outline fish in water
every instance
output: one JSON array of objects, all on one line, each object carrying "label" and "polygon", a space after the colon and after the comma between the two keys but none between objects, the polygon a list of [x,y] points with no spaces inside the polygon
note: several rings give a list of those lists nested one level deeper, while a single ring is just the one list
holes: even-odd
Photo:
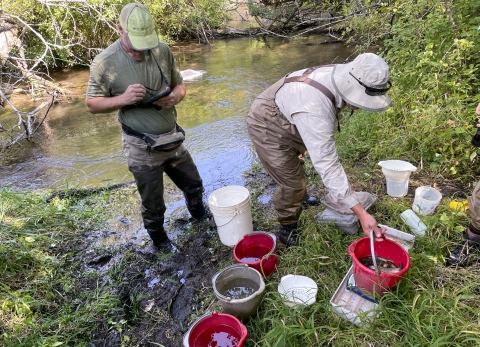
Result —
[{"label": "fish in water", "polygon": [[[398,272],[402,270],[402,265],[397,266],[389,259],[377,256],[375,257],[377,265],[377,266],[380,272],[387,273],[391,273]],[[370,269],[375,270],[375,268],[373,263],[373,259],[372,255],[367,257],[361,258],[358,259],[360,263]]]}]

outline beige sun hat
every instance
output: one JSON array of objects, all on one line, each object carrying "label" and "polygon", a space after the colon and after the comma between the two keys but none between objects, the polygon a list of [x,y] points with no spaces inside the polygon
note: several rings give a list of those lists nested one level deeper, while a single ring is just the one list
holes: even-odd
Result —
[{"label": "beige sun hat", "polygon": [[386,93],[391,85],[389,81],[390,76],[388,64],[379,56],[373,53],[364,53],[357,56],[352,62],[345,64],[339,64],[335,66],[332,75],[332,82],[337,92],[341,95],[343,100],[349,104],[365,110],[377,112],[385,110],[389,108],[391,104],[391,99]]},{"label": "beige sun hat", "polygon": [[137,50],[147,50],[158,46],[159,42],[158,36],[155,30],[155,27],[153,19],[148,9],[144,6],[138,3],[130,3],[125,5],[120,14],[120,24],[127,35],[133,47]]}]

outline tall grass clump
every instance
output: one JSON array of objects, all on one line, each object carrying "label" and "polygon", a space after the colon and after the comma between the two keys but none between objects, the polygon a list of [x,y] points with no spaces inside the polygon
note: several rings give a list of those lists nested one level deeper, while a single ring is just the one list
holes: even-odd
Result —
[{"label": "tall grass clump", "polygon": [[[409,160],[437,174],[452,178],[463,179],[477,172],[477,158],[479,151],[469,143],[475,131],[476,117],[475,108],[480,100],[478,89],[480,82],[478,47],[480,43],[479,19],[480,13],[480,0],[442,1],[408,0],[384,2],[368,19],[355,19],[349,28],[355,32],[357,40],[367,44],[378,43],[381,47],[380,55],[390,64],[393,88],[388,92],[393,101],[391,109],[381,114],[361,112],[346,123],[340,136],[348,148],[340,148],[341,152],[357,158],[369,158],[372,162],[384,159],[400,159]],[[352,155],[351,146],[358,152]]]},{"label": "tall grass clump", "polygon": [[[94,332],[98,327],[113,311],[117,299],[108,293],[108,287],[98,280],[95,272],[86,273],[83,264],[73,261],[73,254],[77,253],[81,238],[86,230],[91,230],[102,223],[105,205],[104,197],[90,198],[78,201],[54,199],[51,203],[45,203],[45,196],[37,193],[22,193],[1,189],[0,194],[0,345],[12,347],[19,346],[39,346],[52,347],[64,345],[75,346],[88,346]],[[80,284],[87,280],[95,284],[85,287]]]}]

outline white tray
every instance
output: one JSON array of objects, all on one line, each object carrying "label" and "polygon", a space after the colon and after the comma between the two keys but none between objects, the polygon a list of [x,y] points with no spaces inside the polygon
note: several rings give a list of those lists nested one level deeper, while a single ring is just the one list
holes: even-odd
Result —
[{"label": "white tray", "polygon": [[386,238],[398,243],[399,244],[408,252],[409,249],[413,247],[415,239],[415,236],[411,234],[392,228],[385,225],[379,224],[379,226],[384,227],[387,229],[385,233]]},{"label": "white tray", "polygon": [[342,318],[358,326],[367,327],[372,323],[376,315],[381,313],[377,310],[379,305],[358,295],[353,292],[347,290],[347,284],[350,277],[353,273],[352,266],[349,270],[334,294],[330,302],[333,308],[333,312]]}]

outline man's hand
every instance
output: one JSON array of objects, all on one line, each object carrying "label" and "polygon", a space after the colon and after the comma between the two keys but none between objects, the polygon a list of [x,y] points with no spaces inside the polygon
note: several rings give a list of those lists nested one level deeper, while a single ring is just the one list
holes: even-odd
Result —
[{"label": "man's hand", "polygon": [[133,85],[129,85],[125,91],[121,96],[123,97],[124,106],[129,105],[135,104],[135,103],[140,101],[144,98],[146,93],[146,89],[143,85],[139,84],[131,84]]},{"label": "man's hand", "polygon": [[163,108],[167,108],[167,109],[171,108],[177,104],[177,99],[172,89],[172,92],[168,95],[161,98],[160,98],[152,103],[153,104],[159,106],[160,106]]},{"label": "man's hand", "polygon": [[364,234],[368,237],[370,237],[370,230],[373,230],[374,232],[375,237],[375,241],[383,241],[384,234],[386,230],[386,228],[382,228],[378,226],[376,221],[374,217],[367,213],[367,216],[362,220],[361,218],[360,221]]},{"label": "man's hand", "polygon": [[364,234],[368,237],[370,237],[370,230],[373,230],[375,235],[375,241],[383,241],[383,236],[387,228],[382,228],[378,226],[376,221],[374,217],[369,214],[363,207],[360,203],[351,208],[359,218]]},{"label": "man's hand", "polygon": [[182,101],[186,94],[186,89],[184,84],[183,83],[179,83],[174,87],[173,88],[170,94],[155,101],[152,104],[163,107],[168,109],[173,107]]}]

